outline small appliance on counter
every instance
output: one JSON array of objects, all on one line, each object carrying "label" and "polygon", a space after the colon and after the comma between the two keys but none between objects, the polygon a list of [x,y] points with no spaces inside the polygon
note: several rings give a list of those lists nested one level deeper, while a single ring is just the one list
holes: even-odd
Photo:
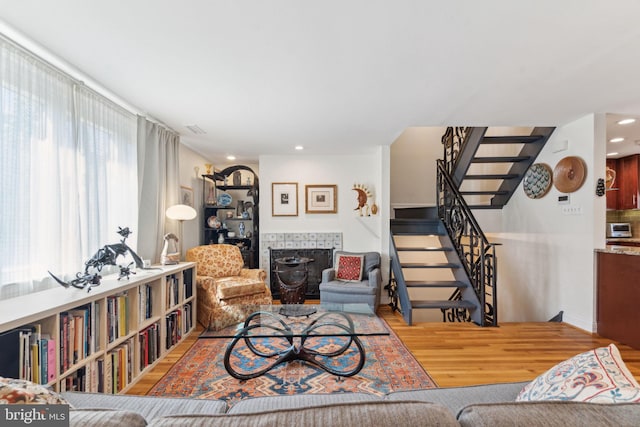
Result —
[{"label": "small appliance on counter", "polygon": [[631,224],[629,223],[607,223],[606,238],[628,238],[632,237]]}]

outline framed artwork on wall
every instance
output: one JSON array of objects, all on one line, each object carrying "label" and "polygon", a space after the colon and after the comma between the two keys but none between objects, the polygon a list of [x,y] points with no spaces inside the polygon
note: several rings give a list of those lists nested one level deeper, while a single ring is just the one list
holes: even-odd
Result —
[{"label": "framed artwork on wall", "polygon": [[298,216],[298,183],[272,183],[272,216]]},{"label": "framed artwork on wall", "polygon": [[305,185],[305,213],[337,213],[337,185]]},{"label": "framed artwork on wall", "polygon": [[182,186],[180,188],[180,203],[192,207],[194,207],[194,195],[192,187]]}]

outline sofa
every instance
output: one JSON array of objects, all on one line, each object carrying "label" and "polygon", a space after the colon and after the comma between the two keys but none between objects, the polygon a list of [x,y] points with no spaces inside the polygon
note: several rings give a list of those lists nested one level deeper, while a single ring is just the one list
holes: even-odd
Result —
[{"label": "sofa", "polygon": [[640,404],[634,403],[609,404],[559,401],[515,402],[517,396],[528,382],[442,388],[394,392],[381,396],[363,393],[258,397],[243,400],[228,408],[224,401],[181,398],[171,398],[66,392],[61,395],[70,403],[70,426],[104,426],[172,426],[306,426],[352,426],[357,424],[369,427],[386,426],[561,426],[640,426]]}]

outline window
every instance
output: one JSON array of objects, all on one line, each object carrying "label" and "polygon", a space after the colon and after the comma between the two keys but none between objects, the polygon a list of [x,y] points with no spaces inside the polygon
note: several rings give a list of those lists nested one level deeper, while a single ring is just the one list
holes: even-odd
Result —
[{"label": "window", "polygon": [[105,243],[116,243],[120,239],[116,232],[119,225],[137,229],[137,192],[136,117],[10,42],[0,37],[0,260],[0,298],[37,290],[49,283],[47,270],[62,275],[82,271],[86,260]]}]

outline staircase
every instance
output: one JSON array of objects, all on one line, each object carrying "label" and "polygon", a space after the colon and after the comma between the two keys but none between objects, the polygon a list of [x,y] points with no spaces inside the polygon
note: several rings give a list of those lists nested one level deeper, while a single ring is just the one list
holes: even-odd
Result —
[{"label": "staircase", "polygon": [[[390,253],[395,254],[397,262],[392,262],[393,275],[397,291],[404,293],[398,297],[406,324],[412,325],[414,309],[442,311],[442,321],[473,321],[480,323],[479,300],[471,289],[471,284],[465,272],[464,267],[446,231],[444,223],[437,217],[437,208],[433,207],[424,212],[426,218],[418,219],[391,219],[391,248]],[[451,298],[452,294],[460,298]],[[403,286],[396,286],[401,281]]]},{"label": "staircase", "polygon": [[[444,147],[444,159],[437,162],[437,207],[397,210],[390,226],[391,237],[390,241],[391,277],[387,286],[393,309],[399,309],[408,325],[413,324],[414,310],[440,310],[443,321],[471,321],[481,326],[497,326],[497,270],[494,244],[489,242],[473,216],[472,209],[500,209],[507,203],[555,128],[535,127],[529,135],[487,136],[487,128],[460,127],[448,129],[442,139]],[[467,199],[473,199],[473,203],[467,203]]]},{"label": "staircase", "polygon": [[503,209],[522,180],[526,172],[533,163],[555,129],[554,127],[534,127],[529,135],[486,136],[487,127],[450,127],[442,138],[444,149],[445,166],[454,183],[466,200],[471,209]]}]

